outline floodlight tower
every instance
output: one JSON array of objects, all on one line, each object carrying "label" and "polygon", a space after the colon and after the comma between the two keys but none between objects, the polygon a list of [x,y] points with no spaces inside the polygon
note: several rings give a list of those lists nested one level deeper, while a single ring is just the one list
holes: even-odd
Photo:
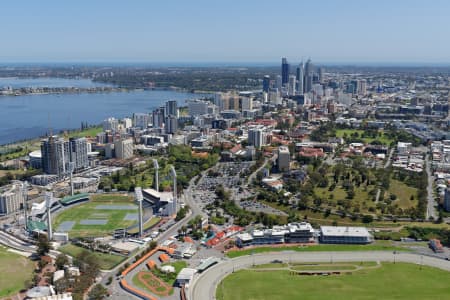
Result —
[{"label": "floodlight tower", "polygon": [[28,191],[28,184],[25,180],[23,183],[22,181],[22,186],[23,204],[24,213],[25,223],[25,230],[29,229],[27,227],[28,218],[27,213],[27,209]]},{"label": "floodlight tower", "polygon": [[139,212],[138,216],[139,222],[138,227],[139,225],[139,237],[142,237],[143,235],[143,210],[142,205],[143,199],[142,188],[140,187],[135,187],[135,197],[139,204]]},{"label": "floodlight tower", "polygon": [[52,231],[51,217],[51,213],[50,209],[52,204],[53,194],[52,192],[46,192],[44,197],[46,202],[47,214],[47,222],[48,240],[51,241],[53,236]]},{"label": "floodlight tower", "polygon": [[73,174],[75,167],[75,163],[73,162],[69,162],[68,167],[68,169],[70,177],[70,186],[71,196],[75,195],[74,194],[73,181]]},{"label": "floodlight tower", "polygon": [[157,160],[155,159],[153,159],[153,163],[155,170],[155,189],[158,193],[159,189],[159,165]]},{"label": "floodlight tower", "polygon": [[177,209],[177,175],[174,167],[172,166],[171,165],[170,170],[173,180],[173,195],[174,199],[173,201],[174,209],[175,213]]}]

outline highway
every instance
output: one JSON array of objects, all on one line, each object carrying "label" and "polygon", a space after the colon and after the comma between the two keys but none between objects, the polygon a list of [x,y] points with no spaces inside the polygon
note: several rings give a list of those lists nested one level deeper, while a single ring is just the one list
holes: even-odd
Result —
[{"label": "highway", "polygon": [[247,268],[253,265],[269,263],[274,260],[280,260],[284,262],[325,262],[329,263],[340,262],[384,261],[393,262],[402,262],[420,264],[438,268],[443,270],[450,271],[450,261],[411,253],[396,253],[388,251],[366,251],[344,252],[304,252],[286,251],[284,252],[277,252],[258,254],[247,256],[243,256],[226,260],[210,268],[201,274],[196,276],[188,289],[187,294],[189,300],[196,300],[200,299],[204,300],[211,299],[215,299],[216,287],[224,277],[240,269]]}]

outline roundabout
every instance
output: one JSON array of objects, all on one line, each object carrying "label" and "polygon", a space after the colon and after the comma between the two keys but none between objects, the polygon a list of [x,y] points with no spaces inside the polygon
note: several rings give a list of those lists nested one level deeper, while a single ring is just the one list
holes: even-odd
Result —
[{"label": "roundabout", "polygon": [[[420,299],[429,298],[440,299],[439,296],[447,295],[450,291],[445,283],[450,277],[450,262],[441,259],[409,253],[399,253],[384,251],[357,251],[353,252],[310,252],[306,253],[290,252],[268,253],[241,257],[225,260],[207,270],[194,279],[188,290],[189,299],[262,299],[297,299],[301,297],[305,299],[322,299],[319,295],[327,295],[323,299],[329,299],[328,291],[336,299],[344,299],[362,292],[382,293],[384,291],[390,295],[395,292],[396,299]],[[325,264],[323,268],[333,272],[325,272],[327,276],[296,276],[317,264]],[[376,295],[365,295],[364,299],[378,299]],[[439,282],[445,285],[433,285],[437,278],[443,278]],[[317,275],[325,275],[323,270],[316,270]],[[232,298],[227,294],[227,290],[233,290]],[[355,270],[359,266],[365,266],[360,270]],[[402,277],[407,282],[403,285]],[[373,278],[381,278],[375,282]],[[262,264],[267,266],[254,267]],[[384,283],[383,278],[389,279]],[[310,265],[304,269],[305,264]],[[334,272],[343,274],[330,274]],[[406,286],[410,288],[405,291]]]}]

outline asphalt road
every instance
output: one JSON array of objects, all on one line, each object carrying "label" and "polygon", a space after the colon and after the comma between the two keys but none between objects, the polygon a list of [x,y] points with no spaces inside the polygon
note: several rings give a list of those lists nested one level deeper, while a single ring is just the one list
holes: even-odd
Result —
[{"label": "asphalt road", "polygon": [[427,154],[425,159],[427,176],[428,176],[427,197],[427,205],[426,218],[428,221],[431,216],[434,220],[438,218],[438,214],[436,210],[436,206],[437,204],[435,200],[433,188],[434,177],[432,176],[431,167],[430,169],[431,162],[429,159],[429,154]]},{"label": "asphalt road", "polygon": [[216,287],[224,277],[232,273],[237,270],[249,267],[256,264],[262,264],[269,263],[275,259],[285,262],[295,261],[296,262],[326,262],[330,263],[337,262],[349,262],[376,261],[403,262],[421,264],[445,270],[450,272],[450,262],[442,259],[409,253],[398,253],[383,251],[330,252],[301,252],[287,251],[285,252],[269,253],[246,256],[226,260],[210,268],[203,273],[195,277],[188,290],[188,299],[191,300],[203,299],[201,300],[215,299]]}]

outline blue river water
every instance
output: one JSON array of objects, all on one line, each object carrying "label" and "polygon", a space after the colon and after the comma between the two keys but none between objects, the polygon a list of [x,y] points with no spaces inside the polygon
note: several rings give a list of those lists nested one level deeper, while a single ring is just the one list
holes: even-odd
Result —
[{"label": "blue river water", "polygon": [[149,113],[169,100],[177,100],[179,105],[183,105],[187,99],[193,99],[203,96],[197,94],[156,90],[146,90],[144,91],[97,93],[67,94],[50,94],[15,96],[0,96],[0,145],[26,139],[34,138],[45,135],[51,128],[55,134],[64,129],[75,129],[80,128],[82,122],[86,122],[91,125],[99,124],[105,119],[109,117],[122,118],[137,113]]}]

